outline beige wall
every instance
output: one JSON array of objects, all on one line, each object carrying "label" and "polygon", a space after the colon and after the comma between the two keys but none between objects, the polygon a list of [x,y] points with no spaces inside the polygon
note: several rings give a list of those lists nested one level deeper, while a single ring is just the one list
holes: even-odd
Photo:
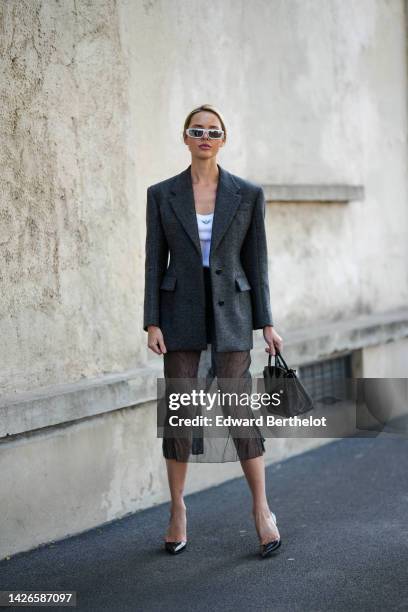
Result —
[{"label": "beige wall", "polygon": [[3,96],[1,163],[0,248],[2,277],[0,333],[5,361],[0,373],[0,391],[11,392],[119,371],[144,363],[149,356],[142,326],[142,297],[144,280],[145,190],[147,185],[177,173],[190,163],[179,133],[186,112],[201,101],[216,103],[224,111],[230,132],[230,141],[218,159],[230,171],[263,183],[363,183],[366,200],[341,204],[269,204],[267,212],[272,304],[277,326],[283,328],[407,305],[407,148],[407,80],[403,2],[362,0],[358,3],[319,0],[286,3],[265,1],[243,2],[140,1],[52,2],[13,0],[1,4],[3,60],[2,66]]}]

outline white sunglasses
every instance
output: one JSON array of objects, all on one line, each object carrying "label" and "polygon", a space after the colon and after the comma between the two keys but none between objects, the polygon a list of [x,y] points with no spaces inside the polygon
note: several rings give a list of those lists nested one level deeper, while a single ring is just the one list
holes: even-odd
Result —
[{"label": "white sunglasses", "polygon": [[214,129],[192,128],[186,128],[186,134],[191,137],[197,139],[201,139],[204,135],[208,135],[209,139],[221,139],[225,132],[221,129]]}]

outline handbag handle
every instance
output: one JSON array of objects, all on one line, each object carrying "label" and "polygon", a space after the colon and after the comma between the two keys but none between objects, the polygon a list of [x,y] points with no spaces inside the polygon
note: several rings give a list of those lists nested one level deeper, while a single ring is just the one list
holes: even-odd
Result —
[{"label": "handbag handle", "polygon": [[[287,371],[289,368],[282,356],[280,352],[276,349],[275,358],[275,368],[278,364],[277,363],[277,359],[280,359]],[[271,362],[272,356],[273,355],[269,354],[268,359],[268,367],[271,367]]]}]

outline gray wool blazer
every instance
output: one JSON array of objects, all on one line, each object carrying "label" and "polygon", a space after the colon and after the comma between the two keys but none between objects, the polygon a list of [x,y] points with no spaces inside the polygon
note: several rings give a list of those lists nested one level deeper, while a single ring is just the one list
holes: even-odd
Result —
[{"label": "gray wool blazer", "polygon": [[[144,331],[152,324],[161,328],[167,350],[203,350],[207,349],[205,321],[205,290],[201,248],[198,230],[190,166],[178,174],[148,187],[147,191],[145,260]],[[209,260],[210,265],[216,340],[214,349],[221,352],[253,349],[253,330],[273,324],[270,304],[267,244],[264,219],[265,215],[265,200],[262,187],[229,172],[218,164],[219,178],[216,196]]]}]

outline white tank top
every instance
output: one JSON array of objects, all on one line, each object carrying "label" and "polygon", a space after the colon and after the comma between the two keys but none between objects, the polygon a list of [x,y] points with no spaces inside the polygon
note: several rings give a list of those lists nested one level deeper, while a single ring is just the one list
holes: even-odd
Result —
[{"label": "white tank top", "polygon": [[203,266],[209,267],[209,256],[211,240],[213,220],[214,212],[207,214],[202,214],[196,213],[198,228],[199,236],[201,245]]}]

